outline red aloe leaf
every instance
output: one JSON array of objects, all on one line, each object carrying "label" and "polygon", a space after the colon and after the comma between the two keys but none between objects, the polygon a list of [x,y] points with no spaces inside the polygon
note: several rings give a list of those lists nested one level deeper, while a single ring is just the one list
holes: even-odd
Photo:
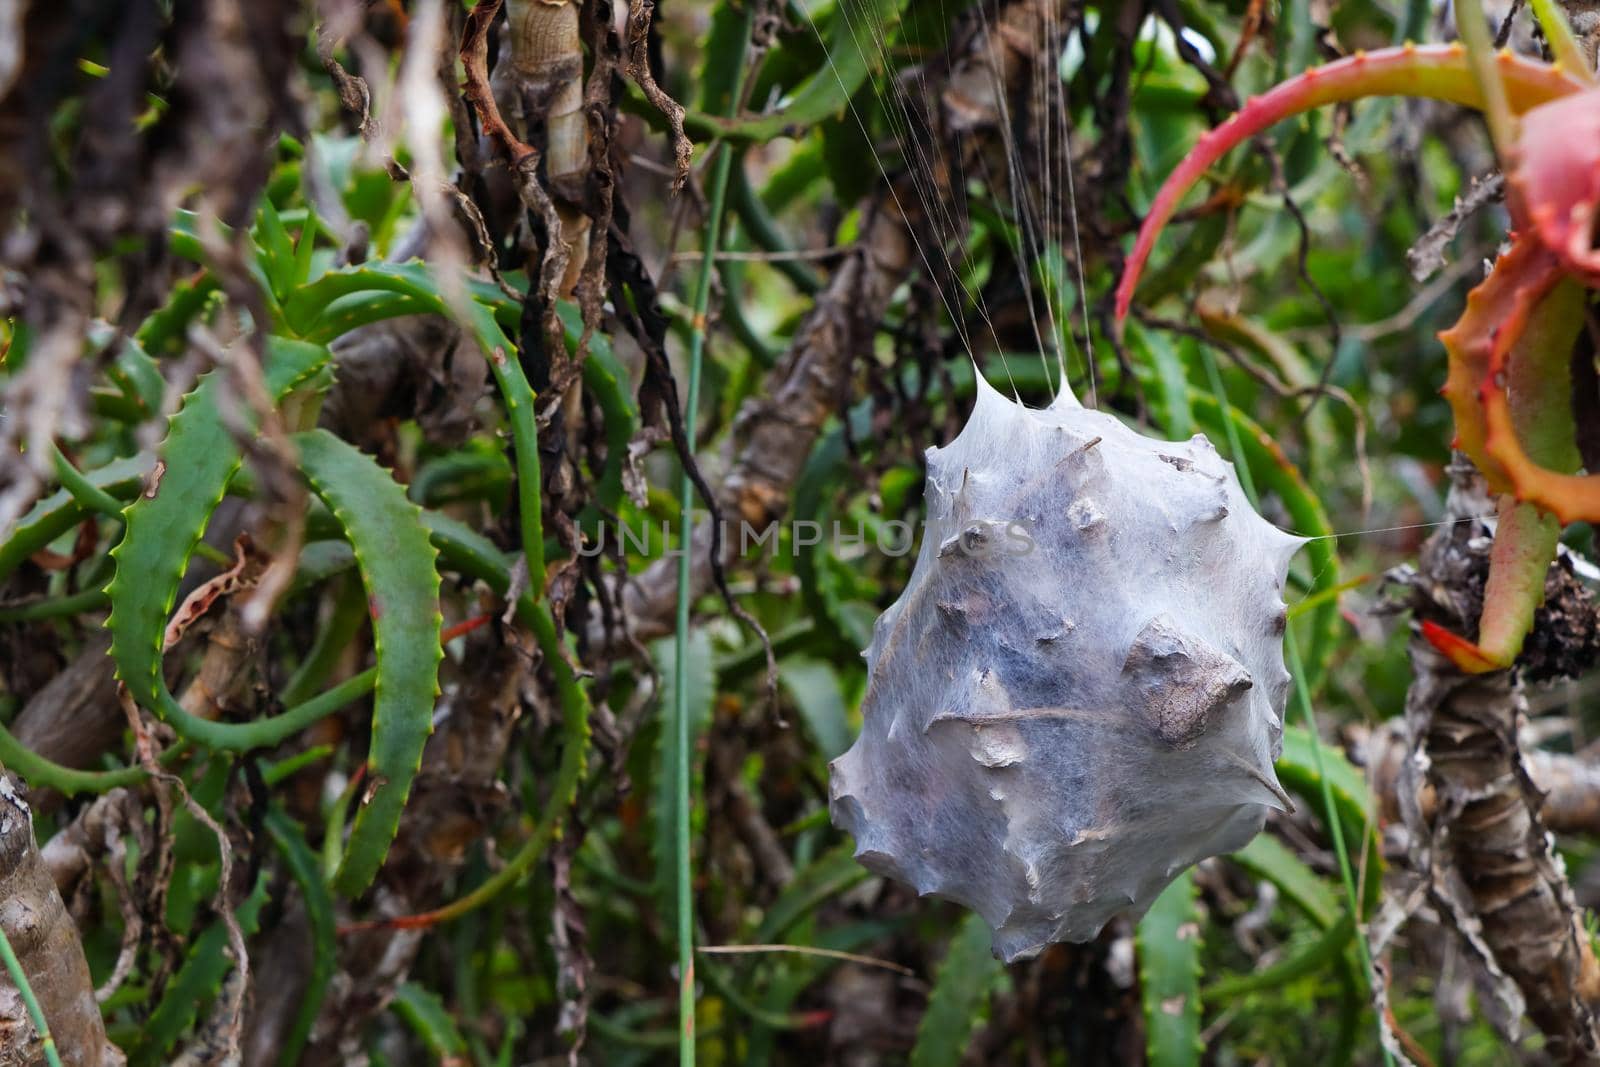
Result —
[{"label": "red aloe leaf", "polygon": [[1508,351],[1517,340],[1536,301],[1555,281],[1559,273],[1553,257],[1530,236],[1521,236],[1497,262],[1488,277],[1469,293],[1464,313],[1451,328],[1437,335],[1448,353],[1448,376],[1441,391],[1451,406],[1457,431],[1453,446],[1466,454],[1484,475],[1494,493],[1510,491],[1510,478],[1485,447],[1488,434],[1483,411],[1485,383],[1491,383],[1492,352],[1498,343]]},{"label": "red aloe leaf", "polygon": [[1476,645],[1451,635],[1430,634],[1428,638],[1463,670],[1471,672],[1509,667],[1519,653],[1544,596],[1545,576],[1564,522],[1589,515],[1566,510],[1581,506],[1586,494],[1571,483],[1587,483],[1589,499],[1600,502],[1600,478],[1578,479],[1566,474],[1580,466],[1574,420],[1568,403],[1569,355],[1583,322],[1584,293],[1534,235],[1520,235],[1483,285],[1474,290],[1460,324],[1442,337],[1451,353],[1451,380],[1445,392],[1458,412],[1458,446],[1466,450],[1469,436],[1483,454],[1472,456],[1502,496]]},{"label": "red aloe leaf", "polygon": [[[1460,44],[1421,47],[1410,45],[1354,55],[1319,68],[1312,68],[1253,99],[1220,126],[1207,133],[1161,187],[1146,217],[1116,292],[1116,321],[1125,320],[1137,282],[1158,236],[1189,189],[1230,149],[1285,119],[1324,105],[1378,95],[1402,95],[1426,97],[1481,108],[1481,94]],[[1585,89],[1584,84],[1559,68],[1505,52],[1495,58],[1512,112],[1517,114]]]},{"label": "red aloe leaf", "polygon": [[1565,399],[1567,361],[1583,316],[1582,290],[1570,282],[1557,287],[1565,278],[1546,249],[1539,250],[1552,264],[1547,275],[1524,286],[1495,336],[1478,393],[1482,407],[1485,453],[1503,480],[1503,490],[1555,517],[1563,525],[1578,521],[1600,521],[1600,473],[1583,476],[1570,473],[1579,466],[1573,421]]},{"label": "red aloe leaf", "polygon": [[1430,620],[1424,620],[1421,625],[1423,636],[1438,651],[1445,655],[1463,672],[1472,674],[1489,672],[1503,667],[1483,653],[1479,646]]},{"label": "red aloe leaf", "polygon": [[1595,247],[1596,212],[1600,199],[1600,90],[1591,90],[1530,109],[1521,119],[1521,134],[1507,164],[1514,211],[1536,229],[1539,237],[1569,272],[1580,276],[1589,286],[1600,286],[1600,250]]}]

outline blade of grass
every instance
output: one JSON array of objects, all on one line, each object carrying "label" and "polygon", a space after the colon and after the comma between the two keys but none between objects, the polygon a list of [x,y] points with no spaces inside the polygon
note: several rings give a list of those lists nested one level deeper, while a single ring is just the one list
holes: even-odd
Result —
[{"label": "blade of grass", "polygon": [[[1324,820],[1334,845],[1347,898],[1347,905],[1352,916],[1360,915],[1359,894],[1354,871],[1345,841],[1342,822],[1324,766],[1323,753],[1297,642],[1292,627],[1285,630],[1285,648],[1288,667],[1294,679],[1296,700],[1312,742],[1311,749],[1314,764],[1321,782]],[[1235,464],[1242,489],[1253,506],[1259,506],[1249,466],[1242,461],[1243,451],[1233,420],[1223,419],[1231,455],[1240,461]],[[1210,387],[1221,412],[1229,410],[1226,391],[1213,354],[1208,346],[1200,345],[1200,351]],[[1357,933],[1356,944],[1369,989],[1375,987],[1376,973],[1364,934]],[[1385,1064],[1392,1066],[1393,1060],[1380,1033],[1380,1046]],[[1380,1017],[1377,1023],[1381,1031],[1385,1024]]]},{"label": "blade of grass", "polygon": [[[677,860],[676,881],[679,993],[679,1062],[686,1067],[695,1063],[694,928],[690,848],[691,826],[690,724],[687,662],[690,615],[690,549],[692,544],[694,484],[686,468],[680,484],[680,554],[678,558],[674,654],[676,666],[671,727],[676,738],[676,759],[673,771],[677,802],[675,833]],[[692,460],[702,363],[707,336],[707,314],[724,209],[734,155],[727,145],[712,145],[716,154],[708,192],[709,205],[698,277],[695,290],[686,397],[683,407],[687,461]],[[735,72],[727,104],[730,118],[737,115],[744,93],[746,48],[753,27],[754,5],[746,6],[744,24],[736,51],[728,60]]]},{"label": "blade of grass", "polygon": [[52,1067],[62,1067],[62,1063],[41,1007],[18,958],[4,930],[0,928],[0,959],[13,982],[17,987],[40,1040],[48,1064]]}]

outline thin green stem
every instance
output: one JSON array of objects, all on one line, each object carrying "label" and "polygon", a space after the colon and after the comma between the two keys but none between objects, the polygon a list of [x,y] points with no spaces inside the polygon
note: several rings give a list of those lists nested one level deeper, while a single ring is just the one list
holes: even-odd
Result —
[{"label": "thin green stem", "polygon": [[[1327,772],[1310,694],[1293,626],[1285,632],[1285,649],[1288,667],[1294,679],[1296,700],[1310,738],[1313,763],[1319,780],[1324,819],[1338,860],[1350,915],[1360,918],[1359,895],[1354,871],[1344,837],[1343,827]],[[1223,424],[1242,490],[1253,506],[1259,506],[1251,471],[1245,460],[1241,441],[1232,420],[1224,419]],[[1201,345],[1200,350],[1210,386],[1220,410],[1226,412],[1228,405],[1227,394],[1213,354],[1208,346]],[[1359,932],[1355,938],[1365,977],[1370,989],[1376,989],[1377,977],[1365,935]],[[1380,1045],[1385,1063],[1392,1066],[1393,1061],[1384,1040],[1386,1021],[1379,1017]]]},{"label": "thin green stem", "polygon": [[[676,854],[676,904],[679,980],[679,1067],[687,1067],[695,1062],[695,1032],[694,913],[691,870],[691,809],[692,805],[688,663],[694,484],[686,468],[680,484],[680,550],[677,573],[677,595],[674,652],[676,666],[672,726],[677,741],[673,784],[678,799],[675,830]],[[683,407],[685,428],[686,466],[693,458],[702,365],[707,336],[707,315],[734,153],[728,145],[712,145],[716,156],[708,190],[709,205],[694,302],[686,397]],[[741,45],[729,59],[736,71],[729,99],[729,115],[736,114],[744,91],[746,46],[753,25],[754,5],[746,5]]]},{"label": "thin green stem", "polygon": [[110,600],[102,588],[90,588],[76,593],[54,598],[29,601],[24,603],[0,606],[0,622],[28,622],[75,616],[83,612],[102,607]]},{"label": "thin green stem", "polygon": [[[119,787],[131,787],[146,779],[149,774],[141,767],[127,767],[114,770],[90,771],[66,767],[28,749],[4,727],[0,725],[0,761],[32,787],[54,789],[68,796],[86,793],[102,794]],[[162,763],[168,763],[189,746],[180,741],[162,753],[159,758]]]},{"label": "thin green stem", "polygon": [[0,927],[0,959],[23,998],[24,1004],[41,1041],[46,1060],[50,1067],[61,1067],[61,1061],[47,1023],[36,996],[4,930]]},{"label": "thin green stem", "polygon": [[1496,152],[1503,161],[1516,139],[1516,122],[1510,107],[1506,91],[1498,72],[1487,20],[1480,0],[1454,0],[1454,13],[1460,39],[1466,51],[1470,67],[1483,99],[1483,110]]},{"label": "thin green stem", "polygon": [[1554,0],[1531,0],[1530,6],[1558,64],[1590,84],[1595,84],[1594,72],[1590,68],[1585,50],[1577,38],[1560,5]]}]

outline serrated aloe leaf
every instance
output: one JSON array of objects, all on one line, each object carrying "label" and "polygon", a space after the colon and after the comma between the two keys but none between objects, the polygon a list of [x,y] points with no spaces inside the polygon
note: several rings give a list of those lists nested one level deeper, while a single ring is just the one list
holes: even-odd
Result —
[{"label": "serrated aloe leaf", "polygon": [[307,481],[343,526],[356,557],[372,615],[377,670],[371,738],[362,800],[335,879],[336,888],[347,896],[357,896],[369,886],[387,854],[431,731],[441,649],[437,553],[421,520],[421,510],[407,499],[403,488],[369,456],[323,429],[294,435]]},{"label": "serrated aloe leaf", "polygon": [[295,255],[293,244],[279,214],[269,198],[263,198],[255,234],[258,260],[274,295],[281,302],[294,288]]},{"label": "serrated aloe leaf", "polygon": [[128,338],[108,369],[108,375],[126,399],[135,405],[146,415],[153,415],[159,412],[166,383],[155,361],[137,340]]},{"label": "serrated aloe leaf", "polygon": [[[212,748],[242,748],[267,743],[252,731],[252,724],[215,723],[189,714],[173,698],[162,675],[163,634],[189,560],[229,482],[243,462],[240,451],[219,407],[220,380],[215,373],[205,377],[170,421],[168,437],[142,494],[124,510],[125,529],[122,541],[111,551],[118,568],[106,590],[113,609],[107,621],[118,676],[136,701],[167,719],[188,740]],[[331,355],[325,346],[273,338],[269,340],[266,384],[275,401],[325,367]]]},{"label": "serrated aloe leaf", "polygon": [[[1345,952],[1354,937],[1354,927],[1348,912],[1343,912],[1335,925],[1320,933],[1302,948],[1265,969],[1243,974],[1230,975],[1208,982],[1201,990],[1202,1000],[1218,1005],[1235,998],[1255,992],[1277,993],[1289,984],[1343,963],[1348,968],[1356,964]],[[1351,982],[1347,980],[1346,989],[1352,988]]]},{"label": "serrated aloe leaf", "polygon": [[1263,832],[1242,849],[1232,854],[1230,858],[1259,878],[1272,882],[1287,900],[1293,903],[1320,928],[1327,929],[1335,923],[1343,911],[1343,906],[1327,883],[1275,837]]},{"label": "serrated aloe leaf", "polygon": [[993,989],[1005,973],[1005,966],[993,955],[991,930],[980,915],[969,912],[958,926],[936,976],[910,1058],[911,1067],[957,1067],[989,1001]]},{"label": "serrated aloe leaf", "polygon": [[414,983],[408,982],[402,984],[396,991],[392,1007],[401,1018],[406,1021],[427,1049],[443,1063],[465,1062],[461,1059],[468,1052],[467,1045],[448,1009],[437,994]]},{"label": "serrated aloe leaf", "polygon": [[457,319],[473,338],[488,362],[505,406],[515,449],[522,545],[535,598],[543,593],[545,577],[541,495],[542,485],[533,392],[517,358],[517,350],[498,322],[493,304],[501,295],[498,290],[469,285],[462,301],[448,302],[437,280],[425,263],[369,264],[328,272],[295,292],[284,304],[284,318],[300,335],[324,342],[380,318],[427,312]]},{"label": "serrated aloe leaf", "polygon": [[137,342],[153,355],[168,354],[170,350],[179,347],[190,322],[204,311],[211,298],[219,292],[219,285],[211,274],[202,271],[196,278],[176,283],[166,304],[149,315],[141,324],[135,336]]},{"label": "serrated aloe leaf", "polygon": [[837,673],[831,665],[819,660],[790,657],[780,666],[780,679],[798,707],[801,719],[821,755],[830,760],[844,753],[853,742],[855,731],[851,724]]},{"label": "serrated aloe leaf", "polygon": [[356,329],[379,321],[411,315],[431,313],[437,309],[430,302],[408,293],[379,290],[359,292],[340,297],[330,303],[318,317],[316,330],[308,336],[312,340],[328,342]]},{"label": "serrated aloe leaf", "polygon": [[[1321,67],[1312,68],[1253,99],[1220,126],[1206,134],[1161,187],[1148,212],[1116,290],[1116,319],[1125,320],[1141,273],[1156,240],[1189,189],[1232,148],[1287,118],[1325,105],[1379,95],[1401,95],[1434,98],[1479,109],[1484,102],[1470,62],[1460,44],[1422,47],[1409,44],[1370,53],[1361,52]],[[1503,53],[1494,62],[1512,112],[1517,113],[1583,89],[1585,83],[1555,67]]]},{"label": "serrated aloe leaf", "polygon": [[1183,873],[1163,891],[1137,926],[1136,940],[1140,969],[1141,999],[1145,1018],[1147,1061],[1152,1067],[1197,1067],[1203,1048],[1200,1036],[1201,1010],[1199,991],[1201,929],[1192,869]]},{"label": "serrated aloe leaf", "polygon": [[813,910],[829,899],[848,890],[872,875],[854,859],[854,844],[846,842],[818,856],[798,872],[766,913],[751,940],[756,943],[769,943],[781,940],[787,931]]},{"label": "serrated aloe leaf", "polygon": [[[7,577],[28,558],[93,514],[67,490],[63,488],[40,501],[23,516],[0,547],[0,582]],[[116,497],[125,498],[136,493],[155,462],[155,456],[143,454],[115,461],[83,475],[91,485]]]},{"label": "serrated aloe leaf", "polygon": [[1346,981],[1358,988],[1361,981],[1360,965],[1349,950],[1357,933],[1349,911],[1334,889],[1278,839],[1262,833],[1230,858],[1256,877],[1274,884],[1285,899],[1304,913],[1322,934],[1298,953],[1265,971],[1222,979],[1215,983],[1217,997],[1233,997],[1257,990],[1271,989],[1329,965],[1343,968]]}]

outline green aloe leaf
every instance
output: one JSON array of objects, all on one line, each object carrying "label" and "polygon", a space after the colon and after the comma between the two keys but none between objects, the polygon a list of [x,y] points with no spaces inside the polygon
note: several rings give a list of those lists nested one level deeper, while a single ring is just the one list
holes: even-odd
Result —
[{"label": "green aloe leaf", "polygon": [[317,430],[295,435],[303,469],[313,489],[340,522],[355,553],[372,614],[376,661],[372,735],[360,805],[334,883],[345,896],[357,896],[369,886],[386,856],[430,734],[441,660],[438,555],[421,520],[421,510],[407,499],[404,489],[371,458],[327,431]]},{"label": "green aloe leaf", "polygon": [[1200,1037],[1201,1011],[1199,991],[1201,927],[1192,869],[1181,874],[1158,898],[1136,928],[1136,944],[1140,968],[1141,999],[1145,1018],[1147,1061],[1153,1067],[1198,1067],[1203,1047]]},{"label": "green aloe leaf", "polygon": [[926,1010],[920,1023],[910,1060],[912,1067],[958,1067],[973,1033],[981,1023],[993,990],[1005,974],[1005,966],[993,955],[991,930],[981,916],[969,912],[958,926],[936,975]]}]

